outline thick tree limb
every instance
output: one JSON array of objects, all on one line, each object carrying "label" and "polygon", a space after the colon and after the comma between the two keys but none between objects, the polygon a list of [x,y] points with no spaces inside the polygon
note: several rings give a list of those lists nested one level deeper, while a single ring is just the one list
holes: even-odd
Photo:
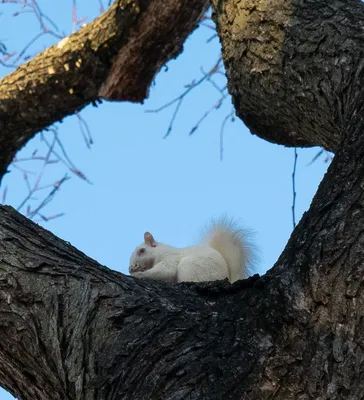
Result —
[{"label": "thick tree limb", "polygon": [[[208,286],[199,294],[193,285],[171,285],[141,281],[106,269],[9,208],[0,206],[0,281],[1,285],[0,320],[0,383],[12,393],[24,399],[153,399],[173,398],[172,393],[181,398],[188,398],[189,394],[202,395],[213,387],[217,390],[222,376],[234,385],[239,382],[242,367],[232,374],[228,371],[228,364],[232,362],[231,347],[236,339],[235,329],[243,327],[232,313],[238,311],[235,294],[242,288],[252,286],[255,280],[232,287],[221,283],[221,288]],[[240,362],[240,354],[245,342],[234,344],[238,350],[236,362]],[[261,297],[261,289],[250,289],[254,297]],[[246,309],[241,309],[241,321],[246,321]],[[201,384],[196,387],[196,373]],[[253,309],[249,321],[258,310]],[[229,313],[220,313],[226,308]]]},{"label": "thick tree limb", "polygon": [[141,399],[223,399],[278,400],[361,399],[363,391],[364,339],[363,321],[364,317],[364,243],[362,238],[364,229],[364,138],[359,132],[357,141],[348,142],[337,154],[309,210],[304,216],[274,268],[261,278],[256,277],[230,285],[226,282],[196,285],[190,284],[167,284],[135,279],[106,269],[9,208],[0,206],[0,384],[22,399]]},{"label": "thick tree limb", "polygon": [[358,0],[280,0],[276,1],[258,0],[214,0],[215,9],[214,16],[223,47],[223,57],[228,76],[229,88],[237,113],[252,132],[269,141],[290,146],[311,146],[318,145],[332,151],[336,151],[343,136],[358,128],[363,129],[363,106],[364,88],[362,84],[364,76],[364,4]]},{"label": "thick tree limb", "polygon": [[101,97],[108,99],[141,102],[147,97],[149,88],[155,75],[165,63],[179,54],[186,38],[194,29],[209,5],[209,0],[118,0],[106,13],[56,45],[43,52],[0,81],[0,179],[3,175],[16,152],[37,132],[75,112]]}]

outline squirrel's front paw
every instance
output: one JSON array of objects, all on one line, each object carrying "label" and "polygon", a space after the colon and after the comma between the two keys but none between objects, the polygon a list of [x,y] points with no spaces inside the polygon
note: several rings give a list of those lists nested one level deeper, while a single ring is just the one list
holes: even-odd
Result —
[{"label": "squirrel's front paw", "polygon": [[136,264],[132,264],[134,265],[130,265],[129,268],[129,273],[130,273],[132,274],[138,270],[138,265]]},{"label": "squirrel's front paw", "polygon": [[129,267],[129,272],[134,275],[135,275],[135,273],[144,271],[145,269],[142,265],[138,264],[134,264]]}]

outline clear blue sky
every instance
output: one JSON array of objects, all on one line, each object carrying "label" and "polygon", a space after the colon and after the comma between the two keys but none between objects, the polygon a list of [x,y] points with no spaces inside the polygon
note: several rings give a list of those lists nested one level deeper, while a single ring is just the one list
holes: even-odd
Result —
[{"label": "clear blue sky", "polygon": [[[218,41],[206,42],[214,32],[206,28],[199,28],[187,41],[182,56],[168,64],[168,70],[158,74],[148,100],[143,105],[124,103],[105,103],[98,108],[88,107],[81,114],[90,127],[94,142],[91,150],[87,149],[81,134],[77,118],[71,116],[58,126],[62,142],[74,163],[92,182],[92,186],[73,176],[43,212],[47,215],[64,212],[63,217],[41,224],[46,228],[109,268],[126,273],[131,252],[142,240],[144,231],[149,230],[157,240],[176,246],[191,245],[198,238],[199,230],[209,218],[224,213],[242,220],[246,226],[256,232],[255,241],[260,253],[260,261],[256,271],[261,274],[271,268],[284,247],[292,231],[292,172],[294,155],[293,150],[268,143],[251,134],[240,120],[227,124],[224,137],[224,159],[220,162],[220,129],[223,119],[231,110],[230,98],[217,112],[213,112],[193,135],[189,136],[190,130],[204,113],[215,104],[220,96],[210,83],[205,83],[188,96],[182,106],[170,136],[163,140],[174,108],[169,108],[157,114],[144,112],[162,105],[182,93],[185,85],[201,77],[201,67],[208,71],[217,59],[220,49]],[[306,211],[328,165],[322,158],[307,166],[319,149],[298,150],[298,163],[296,177],[296,220]],[[9,51],[21,50],[39,30],[39,24],[32,13],[13,17],[12,13],[20,9],[19,5],[0,4],[0,41],[4,42]],[[48,2],[44,0],[38,2],[45,14],[53,19],[67,36],[72,30],[72,1]],[[7,203],[17,208],[27,192],[22,173],[14,171],[4,178],[0,193],[8,186]],[[79,17],[85,16],[89,22],[99,13],[98,0],[79,0]],[[43,183],[49,183],[63,176],[66,171],[63,166],[53,165],[48,168]],[[35,148],[44,155],[45,149],[37,135],[20,153],[19,157],[30,156]],[[33,55],[57,39],[42,37],[25,54]],[[40,170],[40,165],[33,161],[18,165],[36,172]],[[0,390],[0,400],[14,398]],[[12,71],[7,68],[0,67],[1,77]]]}]

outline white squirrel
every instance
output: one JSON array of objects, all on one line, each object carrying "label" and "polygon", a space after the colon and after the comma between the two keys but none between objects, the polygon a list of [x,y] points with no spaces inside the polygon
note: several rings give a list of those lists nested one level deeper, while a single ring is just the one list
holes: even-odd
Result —
[{"label": "white squirrel", "polygon": [[253,260],[253,247],[248,238],[249,232],[239,227],[237,223],[225,217],[216,221],[212,221],[203,234],[201,244],[195,246],[183,248],[175,248],[155,241],[151,233],[145,231],[144,242],[137,247],[131,255],[129,271],[134,277],[166,281],[173,283],[187,281],[195,282],[221,280],[228,278],[231,283],[239,279],[246,278]]}]

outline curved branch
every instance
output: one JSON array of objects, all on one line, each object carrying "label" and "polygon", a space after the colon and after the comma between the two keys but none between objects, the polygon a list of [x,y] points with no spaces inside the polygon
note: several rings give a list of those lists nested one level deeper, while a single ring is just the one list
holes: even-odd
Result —
[{"label": "curved branch", "polygon": [[[240,381],[241,369],[228,372],[233,360],[224,353],[234,345],[235,363],[240,363],[247,339],[234,343],[242,334],[242,328],[258,314],[258,307],[247,320],[247,310],[253,306],[244,300],[250,291],[258,304],[262,289],[253,289],[256,277],[232,287],[229,283],[199,285],[170,285],[157,282],[146,282],[111,271],[99,265],[69,245],[25,218],[9,207],[0,206],[0,315],[0,384],[22,399],[129,399],[172,398],[172,393],[179,393],[182,398],[209,390],[213,387],[217,390],[222,378],[235,385]],[[236,314],[236,301],[248,304]],[[212,378],[223,375],[212,384]],[[196,373],[200,384],[196,387]],[[247,366],[251,356],[247,353]]]},{"label": "curved branch", "polygon": [[254,277],[231,285],[226,282],[175,285],[136,279],[108,270],[20,215],[8,207],[0,207],[0,313],[0,384],[23,399],[168,399],[173,398],[224,399],[248,398],[252,400],[277,399],[322,399],[329,393],[345,392],[360,396],[362,385],[361,365],[364,360],[362,318],[364,267],[363,223],[364,219],[364,177],[363,136],[359,139],[338,152],[323,181],[309,211],[302,218],[277,264],[263,277]]},{"label": "curved branch", "polygon": [[330,151],[336,151],[343,138],[359,130],[363,130],[363,118],[364,91],[362,83],[364,79],[364,50],[363,46],[364,34],[364,4],[357,0],[338,0],[334,2],[327,0],[310,0],[302,1],[286,0],[272,1],[230,0],[226,1],[214,0],[214,19],[217,24],[223,47],[223,57],[228,77],[229,88],[238,115],[255,134],[269,141],[290,146],[321,146]]},{"label": "curved branch", "polygon": [[92,103],[94,104],[101,97],[108,99],[141,102],[147,97],[149,88],[155,75],[165,63],[179,54],[185,40],[197,25],[202,15],[209,5],[209,0],[117,0],[110,9],[97,19],[24,64],[0,81],[0,178],[4,175],[7,167],[18,150],[37,132]]}]

